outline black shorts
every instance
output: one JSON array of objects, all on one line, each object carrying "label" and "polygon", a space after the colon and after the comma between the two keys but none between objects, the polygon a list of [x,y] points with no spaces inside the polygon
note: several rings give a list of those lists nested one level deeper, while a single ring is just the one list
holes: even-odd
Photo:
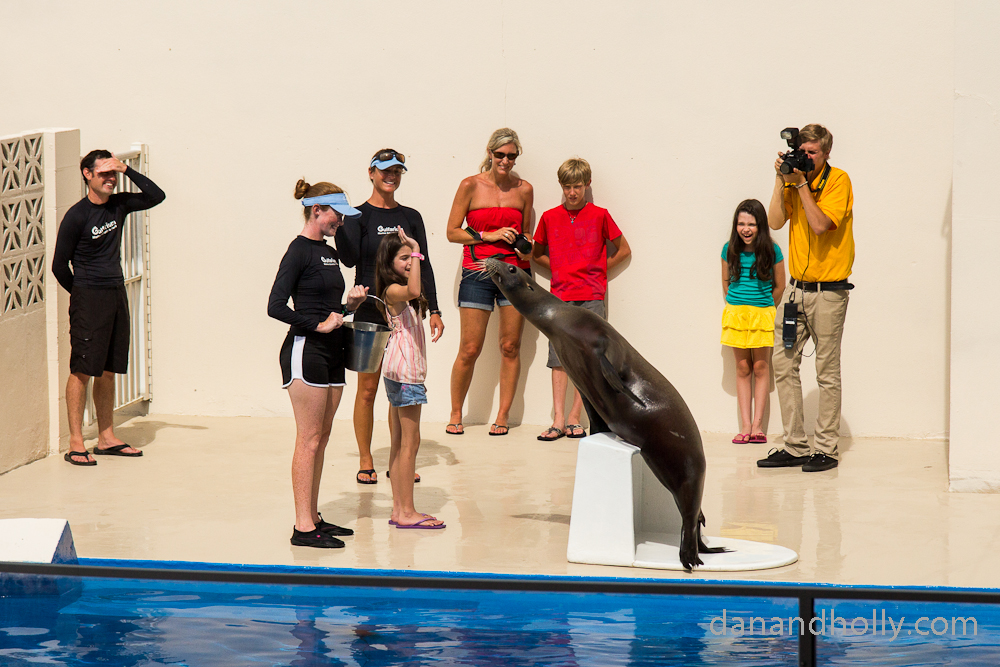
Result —
[{"label": "black shorts", "polygon": [[98,378],[106,371],[121,374],[127,373],[130,338],[130,320],[128,302],[125,287],[96,288],[74,285],[71,293],[69,311],[71,351],[70,362],[70,373],[81,373]]},{"label": "black shorts", "polygon": [[279,355],[283,381],[283,388],[287,388],[296,378],[309,386],[318,387],[345,386],[345,354],[342,335],[344,330],[338,328],[329,334],[318,336],[301,336],[290,333],[286,336]]}]

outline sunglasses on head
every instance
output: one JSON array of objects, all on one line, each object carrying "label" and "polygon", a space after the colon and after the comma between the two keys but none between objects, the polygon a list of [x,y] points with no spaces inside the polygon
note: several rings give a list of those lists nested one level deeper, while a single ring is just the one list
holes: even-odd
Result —
[{"label": "sunglasses on head", "polygon": [[398,160],[401,164],[405,164],[405,157],[403,154],[391,149],[387,149],[379,152],[373,157],[373,161],[383,162],[391,160],[394,158]]},{"label": "sunglasses on head", "polygon": [[507,159],[511,162],[515,162],[519,155],[519,153],[515,152],[507,153],[499,151],[492,151],[493,157],[501,161],[504,159]]}]

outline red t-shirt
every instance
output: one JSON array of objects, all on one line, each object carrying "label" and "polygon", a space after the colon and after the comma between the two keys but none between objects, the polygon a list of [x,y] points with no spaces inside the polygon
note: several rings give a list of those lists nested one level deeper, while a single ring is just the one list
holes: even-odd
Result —
[{"label": "red t-shirt", "polygon": [[564,301],[604,300],[607,288],[607,260],[606,241],[617,239],[622,234],[607,210],[588,202],[578,211],[569,211],[562,205],[544,212],[534,234],[533,240],[547,246],[551,265],[551,292]]}]

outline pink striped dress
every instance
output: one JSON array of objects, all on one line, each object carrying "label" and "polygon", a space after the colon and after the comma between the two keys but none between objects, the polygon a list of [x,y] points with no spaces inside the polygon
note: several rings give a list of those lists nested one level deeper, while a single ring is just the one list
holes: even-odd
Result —
[{"label": "pink striped dress", "polygon": [[406,309],[398,316],[390,315],[392,331],[383,360],[383,376],[394,381],[407,384],[421,384],[425,381],[427,368],[425,335],[422,322],[412,305],[407,304]]}]

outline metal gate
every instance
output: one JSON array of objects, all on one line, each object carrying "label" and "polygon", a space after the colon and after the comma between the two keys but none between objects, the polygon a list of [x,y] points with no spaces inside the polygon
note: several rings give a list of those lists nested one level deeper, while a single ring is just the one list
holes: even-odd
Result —
[{"label": "metal gate", "polygon": [[[150,328],[148,211],[137,211],[127,215],[122,234],[121,256],[124,279],[129,305],[131,326],[128,373],[116,375],[114,410],[118,410],[141,401],[151,400],[151,349]],[[146,144],[133,144],[132,150],[114,154],[118,159],[139,173],[148,175],[148,153]],[[88,397],[84,423],[90,424],[97,420],[91,393],[92,388],[88,386]],[[115,192],[139,192],[138,188],[126,177],[121,176]],[[86,184],[82,192],[86,196]]]}]

